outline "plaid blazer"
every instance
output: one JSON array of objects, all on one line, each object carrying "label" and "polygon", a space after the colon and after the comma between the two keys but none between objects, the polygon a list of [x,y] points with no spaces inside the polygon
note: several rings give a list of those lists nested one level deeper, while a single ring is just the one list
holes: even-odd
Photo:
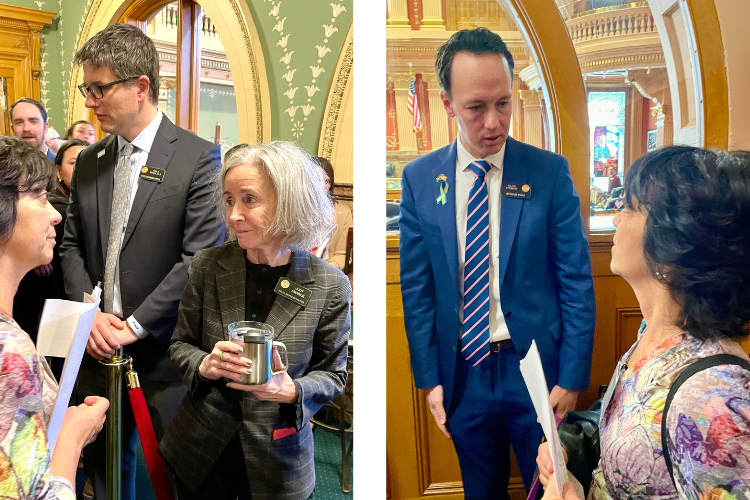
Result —
[{"label": "plaid blazer", "polygon": [[[199,381],[196,376],[197,368],[219,340],[229,340],[228,325],[245,319],[246,260],[244,250],[234,241],[219,247],[198,251],[189,269],[189,278],[179,309],[177,325],[169,349],[169,354],[189,389],[160,445],[161,452],[178,477],[190,488],[197,489],[233,435],[239,431],[253,500],[274,499],[290,500],[307,499],[315,487],[312,432],[308,420],[326,403],[342,393],[347,377],[346,369],[350,316],[351,286],[344,274],[308,252],[293,252],[287,279],[311,290],[310,300],[305,307],[278,295],[265,323],[274,327],[275,339],[288,346],[289,372],[299,392],[298,404],[292,405],[257,400],[251,393],[227,388],[224,381]],[[297,427],[297,433],[277,440],[272,439],[273,429],[293,426]]]}]

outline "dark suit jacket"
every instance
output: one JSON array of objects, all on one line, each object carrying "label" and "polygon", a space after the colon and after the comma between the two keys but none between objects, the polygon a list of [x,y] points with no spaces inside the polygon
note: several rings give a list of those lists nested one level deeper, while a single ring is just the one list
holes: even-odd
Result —
[{"label": "dark suit jacket", "polygon": [[[266,321],[275,330],[275,339],[287,346],[289,365],[288,371],[300,393],[297,405],[258,401],[251,393],[227,388],[224,381],[200,381],[196,379],[197,368],[218,341],[229,340],[228,325],[245,319],[246,264],[244,251],[234,240],[221,247],[198,252],[190,268],[190,277],[180,306],[178,323],[168,351],[189,390],[160,445],[161,452],[182,481],[194,490],[198,488],[232,436],[239,432],[244,451],[251,492],[254,500],[276,499],[289,500],[307,499],[315,486],[312,433],[308,420],[326,403],[342,393],[347,377],[346,367],[350,317],[351,288],[348,279],[338,270],[308,252],[295,252],[286,278],[311,290],[312,294],[306,307],[278,295]],[[273,428],[296,427],[298,433],[276,440],[271,439]]]},{"label": "dark suit jacket", "polygon": [[[529,184],[531,196],[528,200],[502,197],[500,210],[499,273],[501,302],[507,325],[516,350],[523,358],[534,339],[539,349],[550,389],[555,385],[572,390],[584,390],[589,383],[595,316],[595,306],[588,244],[580,216],[580,203],[569,173],[568,161],[563,157],[507,138],[502,183]],[[415,382],[418,389],[443,384],[445,411],[450,408],[459,340],[462,329],[459,313],[461,302],[458,266],[455,188],[457,147],[455,143],[410,162],[403,171],[400,228],[401,283],[406,327]],[[449,188],[445,205],[435,203],[440,194],[440,184],[435,178],[445,174]]]},{"label": "dark suit jacket", "polygon": [[[219,218],[213,195],[213,180],[220,167],[219,148],[186,130],[178,128],[163,116],[148,157],[148,166],[166,170],[162,183],[140,179],[128,221],[120,256],[120,287],[124,317],[132,315],[150,335],[126,347],[125,352],[133,357],[135,368],[141,377],[153,380],[174,381],[177,377],[166,356],[166,349],[177,319],[177,310],[187,278],[187,271],[193,256],[198,250],[222,244],[225,227]],[[81,151],[77,160],[71,184],[71,195],[63,241],[60,250],[67,296],[70,300],[81,301],[84,292],[90,293],[94,285],[103,278],[110,227],[114,177],[117,155],[117,137],[112,135]],[[87,354],[84,364],[93,360]]]}]

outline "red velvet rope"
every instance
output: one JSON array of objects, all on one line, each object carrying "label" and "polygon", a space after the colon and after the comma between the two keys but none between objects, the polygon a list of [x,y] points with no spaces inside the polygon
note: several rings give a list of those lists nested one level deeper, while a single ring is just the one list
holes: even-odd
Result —
[{"label": "red velvet rope", "polygon": [[174,500],[173,494],[166,470],[161,457],[158,451],[158,444],[143,393],[141,388],[137,387],[129,390],[129,396],[134,415],[135,420],[147,466],[153,489],[157,500]]}]

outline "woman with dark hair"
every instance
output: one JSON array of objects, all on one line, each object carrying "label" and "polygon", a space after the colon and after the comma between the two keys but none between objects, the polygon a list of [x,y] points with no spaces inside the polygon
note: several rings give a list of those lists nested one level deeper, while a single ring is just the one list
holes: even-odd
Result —
[{"label": "woman with dark hair", "polygon": [[48,193],[55,187],[55,170],[43,153],[16,138],[0,137],[0,497],[5,498],[41,499],[75,499],[74,483],[77,465],[83,447],[92,441],[103,426],[108,400],[98,397],[88,397],[82,405],[67,409],[54,451],[50,454],[46,434],[57,394],[58,387],[44,358],[38,355],[30,338],[14,320],[11,314],[16,290],[21,279],[32,268],[51,262],[55,240],[54,226],[60,222],[60,215],[48,202]]},{"label": "woman with dark hair", "polygon": [[[351,209],[346,205],[337,201],[333,201],[335,213],[335,217],[334,222],[335,226],[330,238],[327,242],[325,240],[314,249],[314,253],[330,264],[339,269],[343,269],[345,265],[347,238],[349,229],[353,224],[353,218]],[[314,157],[324,174],[325,184],[325,189],[330,198],[332,189],[334,185],[334,170],[331,163],[327,159],[320,157]]]},{"label": "woman with dark hair", "polygon": [[71,139],[62,144],[58,151],[54,161],[57,170],[58,186],[57,193],[66,199],[70,198],[70,185],[75,164],[79,153],[89,145],[86,141],[79,139]]},{"label": "woman with dark hair", "polygon": [[[31,336],[32,340],[36,341],[39,319],[46,299],[55,298],[66,299],[59,249],[63,237],[67,207],[69,203],[71,179],[77,156],[88,144],[84,141],[77,139],[73,139],[61,145],[55,158],[58,182],[54,191],[48,193],[48,199],[53,208],[61,215],[62,219],[60,223],[55,226],[56,240],[52,262],[37,267],[28,273],[19,284],[15,302],[14,317],[23,330]],[[55,363],[52,368],[56,375],[60,373],[62,367]]]},{"label": "woman with dark hair", "polygon": [[[747,498],[750,493],[750,372],[736,364],[716,365],[691,375],[676,391],[667,415],[667,451],[673,467],[670,475],[662,447],[662,421],[666,398],[677,377],[693,362],[718,354],[729,354],[749,359],[736,341],[750,332],[750,153],[727,153],[682,146],[664,148],[638,158],[625,174],[625,209],[614,217],[616,232],[613,243],[611,270],[626,279],[635,292],[645,319],[636,342],[620,361],[610,387],[611,399],[604,399],[600,424],[601,461],[593,476],[588,498]],[[541,446],[537,460],[543,484],[547,484],[552,465],[546,444]],[[567,499],[577,495],[567,486],[563,496]],[[545,493],[545,498],[556,498],[554,486]]]},{"label": "woman with dark hair", "polygon": [[71,125],[67,130],[65,138],[66,140],[75,139],[79,139],[88,143],[89,145],[95,143],[95,130],[92,123],[86,120],[78,120]]}]

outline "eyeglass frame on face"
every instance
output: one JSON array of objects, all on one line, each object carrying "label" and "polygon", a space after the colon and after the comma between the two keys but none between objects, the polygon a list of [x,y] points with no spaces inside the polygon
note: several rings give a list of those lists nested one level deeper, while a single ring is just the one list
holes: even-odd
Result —
[{"label": "eyeglass frame on face", "polygon": [[[140,76],[133,76],[126,78],[120,79],[106,84],[98,85],[94,85],[88,86],[84,83],[78,85],[77,87],[83,96],[84,98],[88,98],[88,93],[95,99],[102,99],[104,96],[104,89],[111,87],[115,85],[140,78]],[[96,97],[98,96],[91,90],[96,87],[99,90],[100,96]]]}]

